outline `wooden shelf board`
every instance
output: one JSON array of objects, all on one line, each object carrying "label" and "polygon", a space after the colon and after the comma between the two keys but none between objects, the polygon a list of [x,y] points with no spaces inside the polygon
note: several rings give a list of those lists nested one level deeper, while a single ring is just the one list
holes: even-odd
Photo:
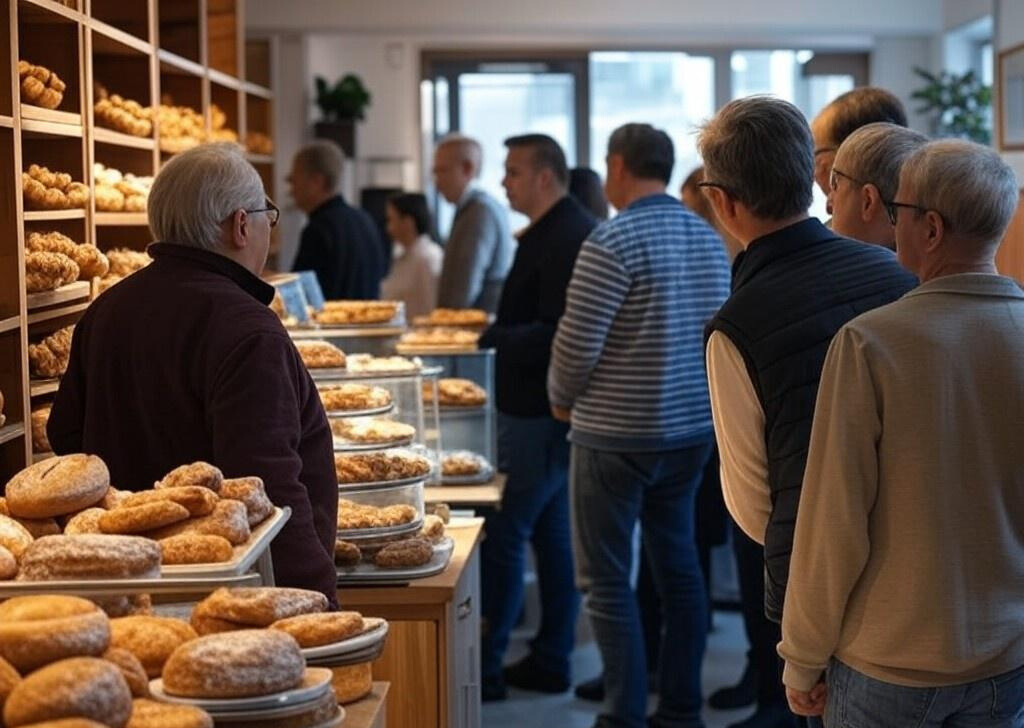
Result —
[{"label": "wooden shelf board", "polygon": [[13,423],[0,428],[0,444],[2,444],[10,441],[25,434],[25,426],[21,423]]},{"label": "wooden shelf board", "polygon": [[23,129],[25,126],[25,121],[30,120],[70,126],[77,126],[79,130],[78,136],[81,136],[82,118],[81,114],[44,108],[29,104],[22,103],[20,106]]},{"label": "wooden shelf board", "polygon": [[273,100],[273,92],[269,89],[250,82],[244,83],[244,89],[247,94],[260,97],[266,100]]},{"label": "wooden shelf board", "polygon": [[152,137],[140,137],[127,134],[110,129],[97,126],[93,130],[93,137],[95,142],[121,146],[152,151],[155,147],[156,143]]},{"label": "wooden shelf board", "polygon": [[22,320],[20,315],[9,317],[4,319],[0,319],[0,333],[4,333],[16,329],[20,326]]},{"label": "wooden shelf board", "polygon": [[201,78],[206,75],[206,69],[200,64],[177,55],[162,49],[158,49],[157,54],[158,58],[161,63],[161,72],[169,72],[195,76]]},{"label": "wooden shelf board", "polygon": [[77,281],[52,291],[33,293],[27,294],[26,298],[28,311],[34,311],[81,299],[88,299],[91,291],[91,284],[87,281]]},{"label": "wooden shelf board", "polygon": [[85,301],[80,303],[74,303],[69,305],[56,307],[32,313],[27,316],[27,323],[31,325],[58,318],[83,312],[88,308],[90,301]]},{"label": "wooden shelf board", "polygon": [[74,209],[61,210],[27,211],[24,214],[24,220],[28,222],[37,221],[69,220],[74,219],[85,219],[85,209]]},{"label": "wooden shelf board", "polygon": [[14,121],[13,117],[5,115],[0,115],[0,127],[9,128],[14,128]]},{"label": "wooden shelf board", "polygon": [[235,91],[239,91],[243,90],[244,83],[236,78],[220,71],[209,69],[209,75],[210,81]]},{"label": "wooden shelf board", "polygon": [[94,18],[90,18],[87,22],[94,34],[93,41],[93,47],[94,53],[102,55],[134,55],[133,51],[145,55],[152,55],[154,51],[153,45],[143,39]]},{"label": "wooden shelf board", "polygon": [[97,212],[94,217],[95,224],[98,226],[139,226],[148,227],[148,220],[147,213],[143,212]]},{"label": "wooden shelf board", "polygon": [[274,157],[271,155],[256,154],[250,153],[246,153],[246,157],[249,162],[255,164],[274,164]]},{"label": "wooden shelf board", "polygon": [[57,379],[35,380],[30,380],[30,397],[36,397],[54,393],[59,389],[60,379],[56,378]]},{"label": "wooden shelf board", "polygon": [[59,22],[66,23],[70,22],[81,23],[85,22],[86,18],[80,11],[65,6],[53,0],[20,0],[20,7],[19,17],[27,22],[36,23],[54,23]]},{"label": "wooden shelf board", "polygon": [[79,138],[83,137],[83,127],[79,124],[75,124],[47,121],[42,121],[29,118],[23,118],[21,128],[24,133]]}]

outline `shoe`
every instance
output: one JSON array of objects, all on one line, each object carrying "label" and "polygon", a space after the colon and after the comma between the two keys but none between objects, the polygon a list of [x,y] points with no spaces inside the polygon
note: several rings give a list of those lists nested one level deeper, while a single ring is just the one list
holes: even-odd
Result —
[{"label": "shoe", "polygon": [[732,724],[727,728],[797,728],[797,718],[789,710],[785,703],[775,702],[765,706],[758,707],[754,714],[742,721]]},{"label": "shoe", "polygon": [[574,694],[578,699],[594,702],[603,702],[605,692],[604,683],[604,673],[592,679],[579,684],[575,687]]},{"label": "shoe", "polygon": [[709,707],[719,710],[727,710],[741,708],[754,704],[756,700],[755,674],[752,665],[748,662],[740,679],[736,685],[719,689],[712,693],[708,700]]},{"label": "shoe", "polygon": [[481,702],[493,702],[502,701],[507,698],[507,690],[504,681],[500,678],[484,678],[481,685]]},{"label": "shoe", "polygon": [[504,668],[504,681],[506,685],[530,691],[555,694],[563,693],[569,689],[570,683],[568,677],[548,670],[540,666],[535,658],[531,653],[515,664]]}]

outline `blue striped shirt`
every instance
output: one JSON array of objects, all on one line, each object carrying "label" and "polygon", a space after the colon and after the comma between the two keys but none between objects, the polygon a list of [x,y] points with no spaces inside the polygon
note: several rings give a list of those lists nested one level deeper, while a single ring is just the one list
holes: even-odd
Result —
[{"label": "blue striped shirt", "polygon": [[617,216],[594,230],[582,247],[568,288],[566,309],[557,329],[548,377],[549,398],[553,405],[572,409],[571,441],[596,449],[619,451],[654,451],[679,448],[707,440],[713,431],[704,357],[703,328],[729,295],[730,267],[721,239],[705,221],[668,195],[659,194],[638,199]]}]

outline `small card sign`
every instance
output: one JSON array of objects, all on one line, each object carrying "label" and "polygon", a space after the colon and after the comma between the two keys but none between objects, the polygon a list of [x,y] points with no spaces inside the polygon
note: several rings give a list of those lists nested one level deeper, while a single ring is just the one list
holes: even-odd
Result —
[{"label": "small card sign", "polygon": [[323,311],[325,304],[325,299],[316,275],[314,271],[302,271],[298,273],[307,302],[316,311]]},{"label": "small card sign", "polygon": [[285,308],[288,314],[295,317],[300,324],[308,323],[309,318],[307,307],[307,301],[302,284],[298,278],[293,278],[292,280],[275,285],[283,300]]}]

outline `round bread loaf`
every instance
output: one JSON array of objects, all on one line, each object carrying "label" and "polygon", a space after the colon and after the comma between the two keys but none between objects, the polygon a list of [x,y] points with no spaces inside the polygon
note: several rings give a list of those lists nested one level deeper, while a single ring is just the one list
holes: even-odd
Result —
[{"label": "round bread loaf", "polygon": [[218,494],[224,478],[220,469],[206,462],[198,461],[187,465],[180,466],[169,473],[161,480],[154,484],[154,488],[167,488],[189,486],[198,486],[207,488]]},{"label": "round bread loaf", "polygon": [[79,512],[69,519],[66,523],[64,529],[64,535],[96,534],[102,533],[99,523],[101,517],[107,512],[104,508],[92,507]]},{"label": "round bread loaf", "polygon": [[157,577],[159,572],[161,552],[158,544],[150,539],[132,536],[97,534],[47,536],[33,542],[25,551],[20,561],[19,580],[38,581],[49,581],[67,579],[123,579]]},{"label": "round bread loaf", "polygon": [[35,539],[50,535],[56,535],[61,533],[61,529],[59,523],[53,518],[35,519],[21,518],[12,516],[12,518],[22,525]]},{"label": "round bread loaf", "polygon": [[243,503],[246,508],[249,526],[254,527],[266,520],[274,511],[274,507],[266,493],[263,480],[258,477],[248,477],[224,480],[220,493],[221,497],[239,501]]},{"label": "round bread loaf", "polygon": [[176,487],[165,487],[158,489],[128,494],[119,503],[117,508],[129,508],[160,501],[169,501],[179,504],[187,509],[191,517],[195,517],[207,515],[212,512],[219,499],[216,493],[208,488],[199,486],[178,486]]},{"label": "round bread loaf", "polygon": [[301,648],[311,648],[342,641],[360,634],[364,631],[364,622],[361,614],[357,612],[347,611],[345,612],[329,612],[299,615],[274,622],[269,628],[285,632],[295,638]]},{"label": "round bread loaf", "polygon": [[189,564],[219,563],[232,560],[233,554],[233,546],[228,540],[220,536],[204,534],[190,534],[186,533],[164,539],[159,541],[162,551],[162,563],[166,565]]},{"label": "round bread loaf", "polygon": [[235,632],[205,636],[184,644],[177,648],[167,661],[162,674],[164,690],[171,695],[196,698],[238,698],[259,696],[293,689],[301,683],[305,672],[305,662],[298,645],[292,637],[282,632],[267,630],[243,630]]},{"label": "round bread loaf", "polygon": [[372,668],[371,663],[367,662],[354,665],[331,668],[333,674],[332,685],[335,697],[339,704],[347,704],[361,699],[372,690]]},{"label": "round bread loaf", "polygon": [[109,472],[106,465],[98,456],[75,454],[46,459],[19,472],[7,483],[6,490],[7,505],[12,515],[21,518],[42,519],[76,512],[89,507],[103,499],[110,485]]},{"label": "round bread loaf", "polygon": [[188,623],[174,618],[147,616],[132,616],[110,620],[111,646],[126,650],[131,653],[138,659],[149,678],[159,677],[168,658],[179,646],[198,637],[196,633]]},{"label": "round bread loaf", "polygon": [[17,575],[18,569],[18,564],[13,554],[4,546],[0,545],[0,580],[8,580],[12,579]]},{"label": "round bread loaf", "polygon": [[0,655],[24,675],[47,664],[71,657],[101,655],[110,643],[110,626],[108,617],[93,603],[85,599],[67,596],[48,595],[16,597],[0,604]]},{"label": "round bread loaf", "polygon": [[149,685],[149,678],[140,661],[129,651],[121,648],[113,647],[103,653],[102,658],[118,667],[128,685],[133,698],[143,698],[150,696]]},{"label": "round bread loaf", "polygon": [[319,592],[302,589],[278,587],[239,587],[235,588],[220,588],[195,606],[193,615],[216,618],[258,627],[266,627],[279,620],[298,615],[325,611],[328,607],[327,597]]},{"label": "round bread loaf", "polygon": [[62,660],[35,671],[20,682],[9,695],[3,711],[5,725],[9,728],[17,728],[39,722],[73,717],[90,719],[112,728],[125,728],[131,714],[132,700],[128,686],[116,665],[97,658],[80,657]]},{"label": "round bread loaf", "polygon": [[5,515],[0,515],[0,544],[8,550],[16,559],[20,559],[21,555],[29,545],[33,542],[34,538],[31,534],[24,526],[14,519]]},{"label": "round bread loaf", "polygon": [[210,715],[196,707],[181,705],[172,705],[142,698],[134,700],[132,714],[127,728],[213,728],[214,723]]},{"label": "round bread loaf", "polygon": [[99,525],[102,532],[110,534],[134,534],[143,533],[189,519],[189,510],[178,503],[168,500],[159,500],[128,507],[127,501],[115,509],[107,511],[99,518]]},{"label": "round bread loaf", "polygon": [[10,693],[20,681],[21,677],[18,672],[9,662],[0,657],[0,714],[2,714],[3,706]]}]

